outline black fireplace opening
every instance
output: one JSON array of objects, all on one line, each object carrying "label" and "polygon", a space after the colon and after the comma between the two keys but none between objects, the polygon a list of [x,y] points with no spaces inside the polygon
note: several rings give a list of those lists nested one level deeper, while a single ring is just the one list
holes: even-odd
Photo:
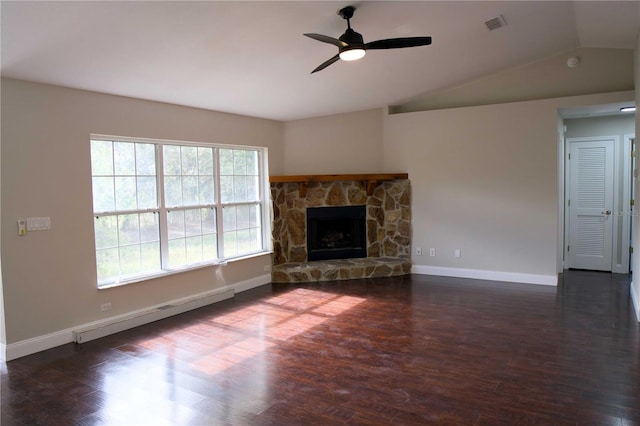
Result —
[{"label": "black fireplace opening", "polygon": [[366,245],[366,206],[349,206],[327,207],[307,208],[307,256],[309,261],[316,260],[363,258],[367,256]]}]

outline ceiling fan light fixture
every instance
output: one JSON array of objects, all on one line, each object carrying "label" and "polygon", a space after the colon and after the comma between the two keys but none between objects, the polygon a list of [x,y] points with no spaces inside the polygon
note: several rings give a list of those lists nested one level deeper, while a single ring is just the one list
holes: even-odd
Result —
[{"label": "ceiling fan light fixture", "polygon": [[366,52],[364,49],[358,48],[354,48],[352,49],[344,50],[339,53],[340,59],[341,59],[345,61],[354,61],[360,59],[365,56]]}]

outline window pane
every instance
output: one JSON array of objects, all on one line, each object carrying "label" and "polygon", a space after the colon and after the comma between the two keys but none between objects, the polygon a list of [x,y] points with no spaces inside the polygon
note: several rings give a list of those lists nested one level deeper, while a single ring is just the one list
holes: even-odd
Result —
[{"label": "window pane", "polygon": [[246,176],[246,189],[247,193],[246,200],[249,201],[257,201],[260,199],[259,194],[259,176]]},{"label": "window pane", "polygon": [[122,245],[138,244],[140,241],[139,214],[129,214],[125,215],[118,215],[118,231],[119,243],[122,247]]},{"label": "window pane", "polygon": [[[92,152],[92,166],[101,176],[93,178],[94,212],[98,213],[142,209],[157,208],[157,191],[155,179],[155,146],[151,144],[144,144],[125,142],[95,141],[91,142]],[[136,172],[147,174],[136,178]],[[107,173],[116,174],[108,177]]]},{"label": "window pane", "polygon": [[194,263],[198,263],[203,261],[202,254],[202,239],[201,235],[196,237],[191,237],[186,239],[186,263],[189,264]]},{"label": "window pane", "polygon": [[119,142],[114,142],[114,157],[115,175],[126,176],[130,176],[135,175],[135,158],[134,145],[133,143]]},{"label": "window pane", "polygon": [[203,258],[207,260],[212,260],[218,258],[217,251],[217,239],[215,234],[210,235],[203,235],[202,239],[203,241]]},{"label": "window pane", "polygon": [[215,217],[216,211],[212,208],[205,208],[201,210],[202,224],[202,234],[211,234],[216,232],[216,226]]},{"label": "window pane", "polygon": [[262,232],[260,218],[260,203],[254,205],[232,206],[225,206],[223,209],[223,232],[224,256],[229,257],[238,256],[255,252],[262,249]]},{"label": "window pane", "polygon": [[159,234],[158,213],[144,213],[140,215],[140,243],[159,242]]},{"label": "window pane", "polygon": [[156,182],[156,177],[137,177],[137,183],[138,209],[149,209],[158,207],[157,199]]},{"label": "window pane", "polygon": [[234,150],[234,166],[233,175],[246,175],[246,151],[242,150]]},{"label": "window pane", "polygon": [[198,187],[199,195],[199,204],[215,204],[215,193],[213,177],[199,177]]},{"label": "window pane", "polygon": [[109,141],[91,141],[91,159],[92,175],[96,176],[99,175],[113,175],[113,144]]},{"label": "window pane", "polygon": [[185,233],[187,237],[197,235],[201,235],[201,213],[199,209],[195,210],[188,210],[184,211],[185,225]]},{"label": "window pane", "polygon": [[114,179],[111,177],[95,177],[92,179],[93,191],[93,212],[101,212],[112,211],[115,209],[114,186]]},{"label": "window pane", "polygon": [[166,145],[163,148],[163,157],[164,175],[181,175],[181,161],[180,146]]},{"label": "window pane", "polygon": [[168,244],[169,252],[169,266],[174,267],[183,265],[186,263],[185,240],[184,238],[178,238],[180,239],[170,240]]},{"label": "window pane", "polygon": [[256,227],[261,227],[261,212],[260,205],[256,205],[250,206],[251,211],[250,216],[250,226],[255,228]]},{"label": "window pane", "polygon": [[128,275],[138,273],[141,271],[140,264],[140,245],[133,245],[131,246],[125,246],[120,248],[120,271],[122,275]]},{"label": "window pane", "polygon": [[237,256],[238,254],[237,240],[236,231],[230,232],[224,232],[223,239],[224,252],[224,256],[228,258],[229,257]]},{"label": "window pane", "polygon": [[198,148],[198,175],[209,175],[213,176],[213,149],[209,148]]},{"label": "window pane", "polygon": [[136,173],[139,175],[156,176],[155,157],[155,145],[151,144],[145,144],[137,143],[135,147],[136,151]]},{"label": "window pane", "polygon": [[246,151],[247,169],[246,174],[249,175],[259,176],[258,157],[258,152],[256,151]]},{"label": "window pane", "polygon": [[[232,231],[236,230],[236,206],[228,206],[223,208],[223,232]],[[224,255],[227,255],[226,250]]]},{"label": "window pane", "polygon": [[113,248],[118,246],[118,235],[117,218],[113,216],[94,217],[94,224],[96,248],[97,249]]},{"label": "window pane", "polygon": [[250,210],[252,206],[237,206],[236,211],[236,229],[245,229],[250,227]]},{"label": "window pane", "polygon": [[182,178],[182,185],[183,195],[182,206],[189,206],[198,205],[199,200],[198,187],[198,178],[194,176],[186,176]]},{"label": "window pane", "polygon": [[165,186],[165,205],[168,207],[173,207],[182,206],[182,179],[179,177],[169,176],[165,176],[164,180]]},{"label": "window pane", "polygon": [[245,176],[234,176],[234,189],[233,191],[234,195],[233,202],[242,202],[247,201],[247,191],[246,180]]},{"label": "window pane", "polygon": [[171,211],[167,213],[167,217],[168,237],[170,240],[179,238],[183,238],[185,236],[184,213],[183,211]]},{"label": "window pane", "polygon": [[221,174],[220,179],[221,203],[240,203],[250,201],[256,201],[260,199],[260,189],[258,156],[258,152],[253,150],[232,149],[220,149],[220,160]]},{"label": "window pane", "polygon": [[234,201],[233,190],[233,176],[220,176],[221,194],[221,203],[228,203]]},{"label": "window pane", "polygon": [[141,244],[140,249],[140,272],[148,272],[157,271],[161,269],[160,255],[160,242],[153,242]]},{"label": "window pane", "polygon": [[220,175],[233,175],[234,159],[233,150],[229,149],[219,149],[220,163]]},{"label": "window pane", "polygon": [[111,282],[120,275],[119,258],[119,248],[112,248],[110,249],[104,249],[96,250],[97,273],[98,283]]},{"label": "window pane", "polygon": [[262,241],[262,233],[260,228],[253,228],[249,231],[251,231],[251,247],[252,251],[257,251],[262,249],[263,248]]},{"label": "window pane", "polygon": [[197,147],[181,146],[182,160],[182,175],[198,175],[198,151]]},{"label": "window pane", "polygon": [[115,180],[116,202],[116,210],[120,211],[125,210],[133,210],[137,208],[136,185],[136,177],[116,177]]},{"label": "window pane", "polygon": [[252,251],[251,242],[251,234],[249,229],[244,230],[238,230],[237,234],[238,254],[248,253]]}]

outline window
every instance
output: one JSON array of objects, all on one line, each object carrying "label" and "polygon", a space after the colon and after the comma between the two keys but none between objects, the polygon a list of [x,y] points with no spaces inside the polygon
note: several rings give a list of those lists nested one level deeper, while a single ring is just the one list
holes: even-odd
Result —
[{"label": "window", "polygon": [[264,148],[205,145],[157,141],[92,137],[91,146],[94,228],[95,234],[98,287],[137,280],[141,278],[212,263],[266,251],[268,230],[264,218],[268,217],[265,193],[266,169]]}]

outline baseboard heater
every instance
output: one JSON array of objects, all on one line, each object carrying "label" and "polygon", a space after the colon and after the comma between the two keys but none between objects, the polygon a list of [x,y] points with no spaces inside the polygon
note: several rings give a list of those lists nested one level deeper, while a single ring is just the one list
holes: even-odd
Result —
[{"label": "baseboard heater", "polygon": [[129,329],[153,322],[208,305],[234,297],[234,290],[230,288],[216,290],[217,291],[204,293],[187,298],[175,300],[166,304],[156,306],[88,324],[73,330],[73,338],[75,343],[83,343]]}]

